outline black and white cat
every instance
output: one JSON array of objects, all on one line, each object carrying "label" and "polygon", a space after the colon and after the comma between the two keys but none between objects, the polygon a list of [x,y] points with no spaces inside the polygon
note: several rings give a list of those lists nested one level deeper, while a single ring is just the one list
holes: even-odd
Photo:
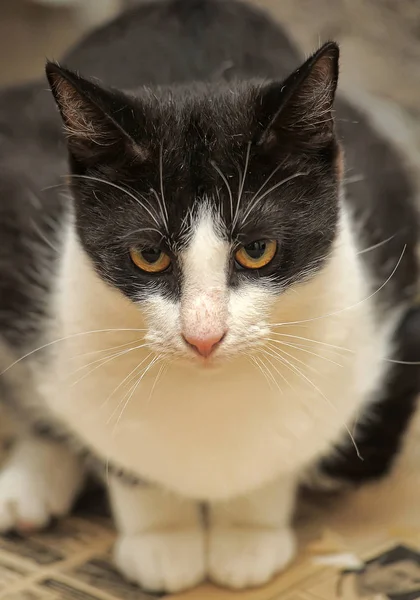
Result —
[{"label": "black and white cat", "polygon": [[[166,0],[145,4],[95,36],[92,50],[84,51],[101,65],[97,73],[87,61],[85,71],[130,92],[107,87],[51,62],[46,73],[64,123],[70,159],[70,196],[63,201],[54,187],[43,196],[40,189],[55,186],[64,166],[58,124],[50,105],[30,116],[37,129],[7,135],[16,155],[27,137],[40,143],[39,171],[26,185],[1,194],[2,238],[10,241],[1,253],[0,313],[4,342],[3,396],[27,425],[0,477],[0,528],[44,526],[50,517],[68,512],[84,481],[81,452],[104,466],[119,536],[115,552],[117,565],[127,577],[151,590],[179,591],[207,578],[236,589],[263,584],[290,562],[296,552],[291,520],[297,486],[310,467],[318,462],[314,475],[363,480],[387,471],[415,406],[418,371],[388,361],[411,361],[414,350],[404,346],[401,324],[415,300],[417,276],[417,221],[413,187],[396,151],[373,132],[366,119],[344,103],[336,108],[349,162],[342,154],[333,111],[338,75],[338,46],[328,42],[301,66],[283,33],[263,15],[244,5],[220,0]],[[403,399],[393,394],[402,380],[406,383]],[[45,164],[45,184],[33,178],[40,177]],[[85,61],[76,51],[76,68]],[[35,152],[29,142],[21,152]],[[358,467],[356,449],[365,461]]]}]

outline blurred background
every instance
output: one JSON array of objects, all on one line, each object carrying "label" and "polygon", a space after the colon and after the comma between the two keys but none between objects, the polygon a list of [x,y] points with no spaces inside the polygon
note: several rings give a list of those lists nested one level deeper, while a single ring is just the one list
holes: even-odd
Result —
[{"label": "blurred background", "polygon": [[[299,43],[305,52],[311,51],[321,42],[331,38],[339,40],[342,47],[342,89],[360,88],[372,92],[385,101],[395,102],[403,111],[420,137],[420,0],[255,0],[255,3],[267,9],[279,20],[288,26],[290,33]],[[125,7],[146,0],[0,0],[0,84],[10,84],[41,76],[45,58],[59,59],[63,52],[89,29],[111,18]]]}]

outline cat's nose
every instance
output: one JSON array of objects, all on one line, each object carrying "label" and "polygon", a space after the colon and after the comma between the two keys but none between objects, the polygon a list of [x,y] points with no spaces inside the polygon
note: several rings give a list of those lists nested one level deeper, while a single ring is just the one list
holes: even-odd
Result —
[{"label": "cat's nose", "polygon": [[200,355],[206,358],[211,354],[222,341],[226,334],[224,331],[221,335],[218,334],[210,336],[201,337],[187,336],[183,336],[186,343],[195,351]]}]

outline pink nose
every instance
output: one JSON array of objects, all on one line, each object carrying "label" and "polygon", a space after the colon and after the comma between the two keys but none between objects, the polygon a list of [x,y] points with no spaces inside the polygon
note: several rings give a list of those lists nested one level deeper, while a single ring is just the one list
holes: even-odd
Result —
[{"label": "pink nose", "polygon": [[183,336],[186,343],[190,346],[200,355],[206,358],[212,353],[221,342],[225,336],[225,332],[221,335],[216,335],[205,337]]}]

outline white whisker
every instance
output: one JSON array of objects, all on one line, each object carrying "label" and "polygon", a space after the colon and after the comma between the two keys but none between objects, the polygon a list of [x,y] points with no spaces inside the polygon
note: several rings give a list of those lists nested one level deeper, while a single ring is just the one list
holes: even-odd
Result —
[{"label": "white whisker", "polygon": [[165,221],[167,229],[168,231],[168,222],[169,220],[167,207],[165,199],[163,180],[163,144],[161,144],[160,149],[159,161],[160,177],[160,186],[161,196],[163,207],[165,217]]},{"label": "white whisker", "polygon": [[276,167],[266,179],[254,195],[250,202],[252,202],[255,200],[267,185],[272,178],[278,171],[282,166],[283,168],[283,162],[276,166]]},{"label": "white whisker", "polygon": [[250,141],[247,146],[247,150],[246,154],[245,165],[243,175],[241,179],[240,184],[236,209],[234,217],[232,221],[232,232],[236,225],[238,218],[239,209],[242,198],[244,187],[246,177],[248,169],[249,164],[250,152],[252,144]]},{"label": "white whisker", "polygon": [[386,239],[369,247],[357,252],[357,255],[361,255],[365,253],[369,252],[382,246],[391,241],[394,239],[396,234],[394,234]]},{"label": "white whisker", "polygon": [[[148,346],[148,344],[142,344],[117,353],[108,358],[106,357],[94,362],[90,364],[94,364],[100,361],[102,362],[95,367],[76,381],[76,382],[72,383],[70,387],[74,387],[87,377],[89,376],[98,369],[104,366],[110,362],[114,360],[127,354],[140,349],[144,347]],[[76,372],[82,369],[79,368]],[[80,368],[86,368],[84,366]]]},{"label": "white whisker", "polygon": [[260,196],[255,195],[251,200],[250,205],[245,213],[245,214],[241,220],[242,224],[245,224],[249,216],[259,203],[269,194],[278,188],[292,180],[302,176],[308,175],[308,172],[299,172],[284,179],[273,186],[267,190]]},{"label": "white whisker", "polygon": [[263,351],[266,356],[266,358],[269,363],[276,372],[283,380],[286,384],[292,391],[296,393],[296,390],[292,384],[288,381],[284,375],[273,363],[270,359],[269,356],[273,356],[268,353],[268,352],[263,350]]},{"label": "white whisker", "polygon": [[124,193],[132,199],[142,207],[149,215],[158,227],[160,226],[159,221],[149,208],[142,202],[141,202],[140,198],[133,193],[129,190],[121,186],[109,181],[99,178],[91,176],[83,175],[72,175],[69,177],[75,178],[79,178],[93,181],[107,185],[116,189]]},{"label": "white whisker", "polygon": [[159,380],[167,366],[164,362],[160,368],[150,391],[148,399],[146,404],[149,405],[151,401],[154,392],[157,386],[157,384]]},{"label": "white whisker", "polygon": [[[112,352],[114,350],[118,350],[122,348],[127,348],[128,345],[131,349],[135,343],[136,345],[144,340],[140,339],[135,341],[131,341],[126,343],[104,349],[91,351],[89,352],[83,353],[69,357],[69,361],[73,360],[74,361],[84,357],[91,356],[96,354],[100,354]],[[119,354],[119,351],[114,354],[107,354],[89,363],[82,365],[75,370],[73,374],[83,369],[93,365],[110,357],[114,355]]]},{"label": "white whisker", "polygon": [[[272,334],[277,335],[283,337],[292,338],[313,343],[319,344],[328,348],[345,351],[350,353],[354,353],[354,351],[344,347],[328,343],[310,338],[299,336],[292,334],[288,334],[280,332],[274,332],[273,330]],[[287,325],[287,323],[284,324]]]},{"label": "white whisker", "polygon": [[[299,350],[299,349],[316,350],[313,344],[297,342],[289,341],[287,342],[283,342],[284,344],[296,349]],[[338,357],[343,358],[343,354],[339,351],[334,349],[322,346],[320,350]],[[271,337],[271,341],[279,343],[281,340],[275,340]]]},{"label": "white whisker", "polygon": [[103,410],[108,403],[109,401],[112,397],[126,382],[129,383],[130,379],[131,378],[135,377],[136,372],[137,372],[143,363],[150,357],[152,353],[150,352],[143,360],[132,369],[129,373],[114,389],[107,397],[103,403],[100,408],[100,410]]},{"label": "white whisker", "polygon": [[150,188],[151,193],[154,195],[157,201],[161,215],[167,234],[169,234],[168,223],[164,212],[164,208],[160,197],[156,190],[154,188]]},{"label": "white whisker", "polygon": [[418,366],[420,365],[420,361],[406,361],[395,359],[385,358],[380,359],[394,364],[397,364],[411,366]]},{"label": "white whisker", "polygon": [[[318,372],[313,366],[306,363],[300,359],[299,359],[292,354],[281,348],[275,348],[275,349],[269,344],[268,343],[268,348],[277,356],[283,358],[284,358],[284,355],[288,356],[296,362],[316,374],[318,374]],[[278,353],[280,352],[281,354]]]},{"label": "white whisker", "polygon": [[257,370],[261,372],[267,382],[268,385],[270,390],[272,389],[272,383],[278,385],[273,376],[269,371],[266,366],[261,360],[260,358],[255,356],[249,355],[248,358],[254,366],[256,366]]},{"label": "white whisker", "polygon": [[[290,369],[312,386],[315,391],[319,393],[326,403],[337,413],[337,410],[333,403],[328,399],[325,395],[304,373],[283,356],[277,356],[277,359],[280,360],[285,367]],[[356,451],[356,453],[359,459],[363,460],[353,435],[346,423],[343,423],[343,426],[348,434]],[[273,355],[269,353],[270,357]],[[264,352],[268,352],[265,349]]]},{"label": "white whisker", "polygon": [[231,188],[227,179],[220,169],[214,161],[210,161],[211,166],[215,169],[222,179],[227,189],[229,195],[230,205],[230,210],[231,220],[233,220],[233,211],[234,213],[233,204],[233,196]]},{"label": "white whisker", "polygon": [[69,360],[76,360],[85,357],[110,351],[125,347],[130,346],[133,344],[136,344],[142,341],[142,339],[139,339],[132,341],[117,345],[117,346],[110,347],[102,349],[86,352],[70,357]]},{"label": "white whisker", "polygon": [[114,435],[118,426],[123,414],[125,411],[137,389],[141,383],[143,379],[147,373],[160,359],[162,355],[159,355],[154,357],[147,367],[145,369],[142,374],[138,380],[135,384],[120,413],[118,417],[113,430]]},{"label": "white whisker", "polygon": [[20,362],[25,359],[32,355],[57,343],[63,342],[80,336],[94,334],[98,333],[121,332],[143,332],[147,330],[143,329],[121,328],[109,328],[111,329],[92,330],[90,331],[80,332],[63,337],[44,344],[30,351],[12,363],[2,371],[0,372],[0,376],[4,374]]},{"label": "white whisker", "polygon": [[377,294],[387,285],[394,275],[399,266],[401,262],[407,246],[404,244],[403,250],[400,256],[396,265],[391,273],[384,283],[374,292],[368,296],[361,300],[340,310],[334,311],[325,315],[322,315],[308,319],[299,320],[299,321],[271,324],[272,327],[281,326],[285,326],[296,325],[304,323],[308,323],[314,321],[319,320],[337,315],[357,307],[369,300]]},{"label": "white whisker", "polygon": [[146,228],[140,228],[129,232],[119,237],[118,239],[123,240],[125,239],[144,232],[154,232],[158,234],[160,235],[158,236],[164,237],[161,231],[155,228],[151,228],[150,227]]},{"label": "white whisker", "polygon": [[31,219],[31,223],[33,228],[44,243],[48,245],[48,247],[58,254],[60,253],[60,249],[55,246],[51,241],[42,231],[34,219]]},{"label": "white whisker", "polygon": [[[141,370],[141,366],[151,357],[153,353],[151,351],[140,363],[135,366],[132,370],[120,383],[108,397],[101,406],[101,410],[105,407],[109,399],[114,395],[117,390],[121,388],[124,383],[131,383],[132,380],[135,379]],[[132,388],[131,386],[128,391],[122,397],[114,408],[112,412],[109,416],[106,422],[108,424],[110,423],[113,417],[123,403],[125,398]]]},{"label": "white whisker", "polygon": [[[270,341],[276,344],[292,348],[297,350],[311,355],[324,360],[330,363],[342,368],[344,366],[331,359],[320,354],[307,349],[301,346],[300,347],[290,343],[279,340],[276,340],[272,338],[266,338]],[[270,344],[271,346],[274,344]]]}]

